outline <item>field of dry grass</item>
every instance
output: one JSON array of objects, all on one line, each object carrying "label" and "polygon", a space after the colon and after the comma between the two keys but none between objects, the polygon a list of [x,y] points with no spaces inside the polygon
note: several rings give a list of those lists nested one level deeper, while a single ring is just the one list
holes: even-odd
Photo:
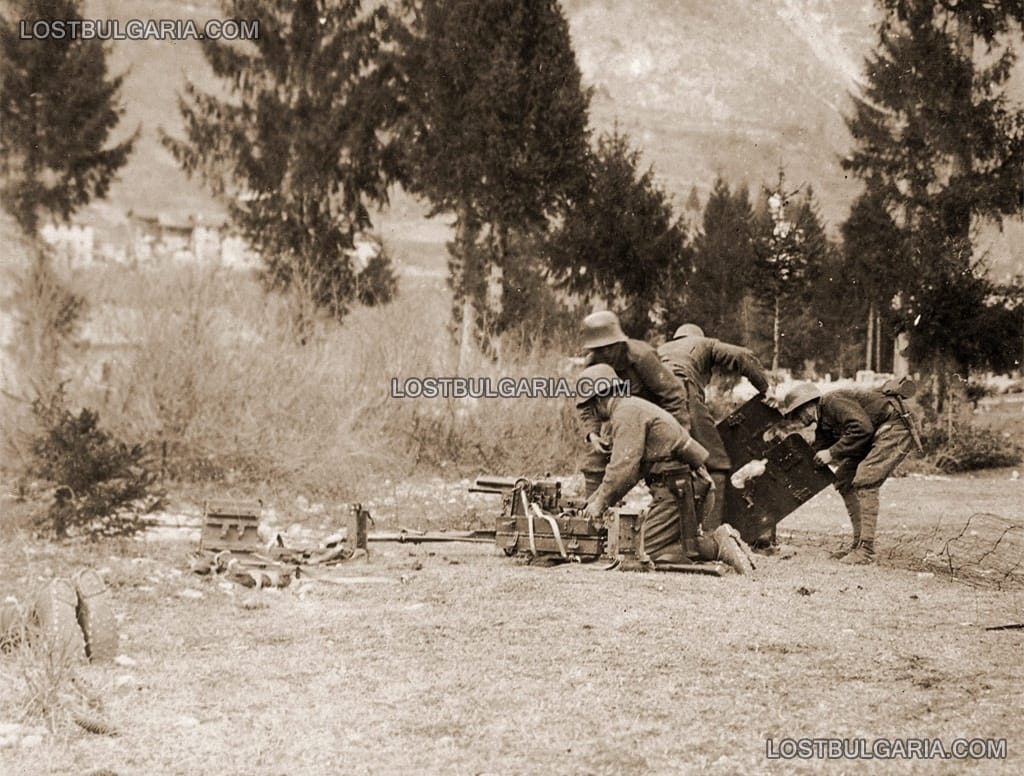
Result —
[{"label": "field of dry grass", "polygon": [[[1024,635],[1020,630],[989,631],[990,627],[1024,622],[1024,591],[985,589],[889,565],[847,569],[825,558],[843,522],[840,499],[826,492],[781,524],[784,552],[763,560],[752,578],[604,572],[592,565],[544,569],[521,566],[481,545],[376,545],[373,558],[341,568],[348,582],[298,582],[283,591],[255,592],[188,573],[189,538],[56,547],[17,537],[0,547],[0,592],[21,594],[44,579],[88,564],[103,569],[121,622],[123,664],[82,668],[81,680],[99,692],[117,736],[93,735],[67,725],[27,749],[16,743],[0,749],[0,773],[152,773],[676,773],[703,770],[721,774],[779,772],[1020,773],[1024,743],[1019,726]],[[987,510],[1024,525],[1023,485],[1003,471],[984,477],[894,480],[884,489],[881,548],[896,534]],[[826,736],[850,738],[1006,738],[1006,761],[779,761],[766,758],[766,740]],[[453,525],[495,506],[485,498],[426,483],[393,494],[380,508],[388,523],[444,520]],[[18,722],[24,706],[23,654],[0,657],[0,722]]]},{"label": "field of dry grass", "polygon": [[[575,412],[565,399],[404,399],[392,397],[392,380],[467,375],[476,378],[572,376],[566,349],[511,350],[495,363],[477,354],[460,368],[458,352],[447,333],[448,304],[442,281],[410,276],[396,302],[384,308],[355,308],[342,325],[316,319],[302,338],[295,329],[298,301],[265,293],[253,277],[233,271],[173,266],[148,271],[109,267],[75,273],[68,284],[89,302],[77,346],[66,353],[61,373],[71,406],[96,409],[102,425],[130,443],[147,444],[156,456],[153,462],[171,481],[238,484],[304,492],[308,495],[349,499],[366,479],[514,465],[553,469],[571,462],[578,452]],[[32,428],[26,401],[14,402],[12,396],[31,397],[31,380],[0,397],[5,422],[3,435],[12,460],[24,457],[25,433]]]}]

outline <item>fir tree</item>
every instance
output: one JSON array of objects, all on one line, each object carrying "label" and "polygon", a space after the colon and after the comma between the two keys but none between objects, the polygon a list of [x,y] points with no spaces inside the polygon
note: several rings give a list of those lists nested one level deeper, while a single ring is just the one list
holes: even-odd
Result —
[{"label": "fir tree", "polygon": [[665,313],[675,314],[684,290],[691,259],[686,243],[686,232],[680,220],[674,216],[669,198],[654,180],[653,169],[640,170],[640,151],[630,146],[629,137],[616,131],[600,136],[592,158],[585,192],[565,215],[560,227],[550,241],[547,252],[552,275],[558,285],[572,294],[590,299],[597,297],[619,314],[624,326],[637,336],[644,336],[649,329],[664,322]]},{"label": "fir tree", "polygon": [[106,146],[124,111],[118,105],[122,76],[108,77],[105,47],[99,39],[64,38],[20,40],[19,21],[31,29],[33,21],[81,20],[79,4],[73,0],[14,0],[0,15],[0,155],[3,159],[4,182],[0,188],[0,202],[27,234],[36,234],[41,217],[49,216],[64,220],[92,199],[104,197],[117,171],[125,164],[139,131],[121,143]]},{"label": "fir tree", "polygon": [[807,189],[802,199],[798,198],[799,190],[787,192],[784,171],[780,170],[778,182],[771,188],[765,187],[767,207],[755,217],[755,259],[751,280],[751,289],[772,318],[772,369],[777,371],[783,359],[786,318],[792,319],[794,310],[802,309],[808,304],[811,290],[825,260],[828,245],[811,188]]},{"label": "fir tree", "polygon": [[717,178],[703,211],[702,228],[695,241],[693,272],[689,275],[687,304],[677,313],[688,321],[697,323],[711,336],[732,342],[747,344],[741,312],[755,254],[753,238],[753,212],[747,188],[739,188],[734,193],[723,179]]},{"label": "fir tree", "polygon": [[[901,283],[890,291],[898,294],[900,324],[911,332],[911,353],[919,360],[949,361],[961,374],[980,363],[974,337],[985,334],[973,318],[984,315],[990,290],[973,256],[971,225],[982,219],[1000,222],[1005,216],[1020,212],[1024,201],[1024,111],[1008,101],[1005,87],[1016,57],[1010,42],[1024,21],[1024,5],[1015,0],[879,0],[885,14],[875,52],[866,61],[866,85],[855,99],[854,113],[847,121],[856,145],[843,165],[872,185],[870,196],[877,198],[900,230]],[[873,238],[853,234],[871,226],[856,220],[845,236],[863,244]],[[984,66],[974,54],[977,40],[987,47]],[[874,272],[884,277],[887,267],[865,267],[862,278]],[[863,254],[866,260],[884,258],[876,251]]]},{"label": "fir tree", "polygon": [[518,260],[511,249],[513,233],[543,230],[579,185],[585,168],[589,93],[583,89],[564,14],[555,0],[421,0],[400,62],[406,78],[406,113],[402,132],[409,154],[410,189],[430,201],[434,211],[455,214],[456,238],[450,245],[450,282],[455,298],[453,317],[461,323],[463,348],[475,337],[497,334],[507,321],[501,310],[506,288],[508,263]]},{"label": "fir tree", "polygon": [[377,260],[360,275],[355,272],[348,254],[357,232],[371,227],[368,205],[387,203],[387,184],[400,173],[397,153],[382,131],[393,115],[394,104],[390,70],[380,66],[382,47],[388,45],[393,22],[385,8],[365,11],[361,0],[300,0],[285,4],[267,0],[225,2],[225,16],[260,19],[260,37],[245,46],[212,40],[203,41],[203,54],[230,94],[227,100],[208,94],[189,82],[178,102],[187,129],[184,141],[164,135],[164,142],[187,172],[201,176],[214,193],[227,199],[231,218],[266,261],[265,279],[271,288],[300,287],[319,306],[340,320],[355,297],[367,302],[388,301],[395,287],[390,269]]}]

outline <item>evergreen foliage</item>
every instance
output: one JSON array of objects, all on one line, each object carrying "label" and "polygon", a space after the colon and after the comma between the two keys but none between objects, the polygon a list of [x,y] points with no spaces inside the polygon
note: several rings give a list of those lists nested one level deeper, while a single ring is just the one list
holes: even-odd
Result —
[{"label": "evergreen foliage", "polygon": [[572,205],[571,199],[580,191],[587,156],[589,92],[583,89],[564,14],[556,0],[421,0],[413,4],[413,19],[398,62],[405,79],[405,107],[399,133],[406,148],[410,189],[430,202],[434,211],[455,214],[457,235],[450,245],[450,283],[455,299],[453,318],[460,323],[465,301],[473,308],[475,336],[485,339],[500,332],[509,320],[501,311],[513,264],[524,259],[511,249],[514,241],[546,228],[553,217]]},{"label": "evergreen foliage", "polygon": [[163,141],[187,173],[199,175],[213,192],[226,198],[231,219],[266,261],[265,279],[269,287],[282,289],[297,286],[332,317],[343,318],[354,298],[366,303],[389,301],[395,288],[386,257],[357,274],[348,255],[357,233],[370,227],[369,205],[388,203],[387,185],[400,175],[400,160],[394,143],[383,130],[395,114],[393,71],[381,65],[381,52],[393,41],[394,21],[384,6],[364,10],[362,0],[300,0],[285,4],[268,0],[235,0],[224,3],[225,17],[260,19],[260,38],[243,44],[205,39],[202,50],[215,75],[223,80],[229,96],[225,99],[202,91],[190,81],[178,101],[187,132],[184,140],[163,135]]},{"label": "evergreen foliage", "polygon": [[[1024,201],[1024,110],[1010,103],[1005,87],[1016,57],[1012,44],[1024,21],[1024,6],[1016,0],[880,0],[884,15],[875,52],[866,60],[866,83],[847,122],[856,144],[843,165],[868,183],[866,198],[848,221],[845,236],[860,265],[857,274],[863,283],[898,298],[899,308],[894,313],[901,327],[910,332],[911,357],[920,362],[946,362],[962,374],[971,368],[992,364],[985,354],[992,349],[976,340],[987,336],[984,321],[990,317],[992,289],[973,253],[971,226],[983,218],[998,223],[1007,216],[1021,212]],[[975,50],[978,41],[985,45],[984,57]],[[878,224],[884,228],[883,235],[870,233]],[[890,215],[891,225],[880,215],[882,208]],[[894,275],[890,260],[900,258]]]},{"label": "evergreen foliage", "polygon": [[114,177],[127,160],[139,131],[119,144],[107,145],[123,113],[118,103],[123,76],[109,77],[106,64],[107,53],[102,40],[75,38],[20,39],[19,23],[23,21],[30,27],[33,21],[81,20],[80,4],[74,0],[13,0],[0,11],[0,155],[4,181],[0,186],[0,202],[27,234],[35,235],[44,216],[65,220],[92,199],[104,197]]},{"label": "evergreen foliage", "polygon": [[616,131],[599,137],[595,152],[591,156],[585,192],[567,213],[548,245],[548,257],[552,275],[558,285],[569,293],[586,298],[599,297],[609,308],[617,311],[626,330],[640,337],[663,322],[664,311],[674,311],[682,302],[691,262],[691,255],[682,221],[674,215],[669,197],[655,182],[652,168],[640,170],[640,151],[631,147],[628,136]]}]

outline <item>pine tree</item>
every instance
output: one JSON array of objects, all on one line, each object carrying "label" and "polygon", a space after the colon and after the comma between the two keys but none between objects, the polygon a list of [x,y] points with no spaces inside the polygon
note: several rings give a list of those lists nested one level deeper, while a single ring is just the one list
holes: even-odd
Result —
[{"label": "pine tree", "polygon": [[586,191],[566,213],[560,227],[550,240],[547,253],[553,279],[564,290],[587,299],[600,298],[608,307],[617,311],[625,328],[637,336],[644,336],[649,329],[663,322],[665,312],[674,313],[683,294],[691,260],[682,223],[674,214],[668,197],[655,181],[652,167],[641,172],[639,150],[632,148],[628,136],[615,131],[600,136],[591,160]]},{"label": "pine tree", "polygon": [[723,179],[717,178],[704,208],[701,233],[695,239],[693,272],[689,275],[686,309],[677,312],[689,322],[697,323],[710,335],[727,341],[747,344],[741,310],[750,278],[755,251],[753,239],[753,213],[747,188],[739,188],[734,193]]},{"label": "pine tree", "polygon": [[787,192],[784,171],[780,170],[778,182],[772,187],[765,187],[767,208],[760,211],[755,218],[755,258],[751,280],[751,289],[772,318],[772,370],[778,370],[784,354],[785,319],[792,319],[794,310],[803,309],[809,301],[810,291],[825,259],[828,246],[814,200],[813,191],[809,186],[802,199],[798,198],[799,190]]},{"label": "pine tree", "polygon": [[[843,165],[866,181],[900,230],[901,261],[899,293],[901,325],[911,332],[911,353],[918,360],[946,361],[961,374],[980,364],[974,336],[986,336],[974,319],[986,315],[990,288],[973,256],[971,225],[982,219],[1000,222],[1004,216],[1020,212],[1024,203],[1024,111],[1008,102],[1005,87],[1016,57],[1010,42],[1024,22],[1024,5],[1016,0],[879,0],[885,14],[876,51],[866,60],[866,83],[848,123],[856,145]],[[985,66],[975,55],[976,40],[986,44]]]},{"label": "pine tree", "polygon": [[187,129],[184,141],[164,134],[164,142],[187,172],[199,175],[214,193],[227,199],[230,216],[247,239],[264,256],[266,283],[273,288],[298,287],[323,309],[340,320],[356,297],[368,302],[387,301],[394,289],[393,274],[379,260],[357,275],[346,252],[352,249],[356,233],[371,227],[368,205],[387,203],[387,185],[400,174],[398,156],[383,130],[393,117],[394,104],[390,70],[380,66],[382,47],[389,45],[393,20],[383,6],[368,13],[360,0],[300,0],[285,4],[267,0],[225,2],[225,16],[260,19],[260,37],[247,46],[211,40],[203,40],[203,52],[215,75],[224,80],[230,97],[222,99],[188,83],[178,103]]},{"label": "pine tree", "polygon": [[880,349],[880,330],[883,322],[894,328],[899,323],[898,312],[893,306],[899,289],[906,287],[912,279],[903,277],[908,267],[905,242],[902,233],[886,206],[884,193],[877,179],[873,179],[853,204],[849,215],[841,228],[845,261],[844,270],[849,282],[848,292],[860,305],[860,313],[864,316],[866,337],[863,368],[885,371],[874,354]]},{"label": "pine tree", "polygon": [[64,220],[94,198],[104,197],[117,171],[126,163],[138,132],[118,144],[106,146],[124,111],[118,105],[122,76],[108,77],[105,48],[101,40],[76,38],[20,39],[19,22],[24,21],[30,30],[34,21],[81,20],[79,5],[75,0],[14,0],[0,15],[0,154],[5,178],[0,190],[0,202],[27,234],[36,234],[41,217],[48,216]]},{"label": "pine tree", "polygon": [[406,78],[406,111],[402,135],[409,149],[410,189],[430,201],[434,212],[454,213],[457,234],[450,246],[450,283],[455,299],[452,317],[461,322],[463,351],[472,339],[499,333],[505,322],[500,303],[506,289],[508,263],[518,260],[511,250],[513,232],[542,231],[578,187],[585,168],[589,93],[583,89],[564,14],[555,0],[420,0],[410,38],[404,42],[401,66]]}]

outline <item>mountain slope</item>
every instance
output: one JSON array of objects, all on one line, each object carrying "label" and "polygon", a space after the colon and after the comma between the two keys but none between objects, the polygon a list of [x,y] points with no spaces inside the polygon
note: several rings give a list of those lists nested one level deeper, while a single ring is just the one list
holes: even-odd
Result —
[{"label": "mountain slope", "polygon": [[[780,165],[785,167],[788,183],[813,185],[827,223],[834,232],[861,186],[846,177],[838,162],[850,143],[843,119],[862,62],[874,43],[876,14],[872,0],[655,0],[562,0],[585,82],[593,87],[592,124],[599,130],[620,126],[641,149],[663,184],[680,205],[694,184],[703,196],[718,175],[756,190],[775,181]],[[224,210],[178,170],[171,155],[158,143],[157,127],[181,132],[175,97],[187,76],[211,91],[217,87],[196,41],[121,41],[112,43],[112,70],[128,72],[123,91],[126,113],[122,128],[126,134],[141,124],[142,134],[137,149],[106,203],[96,203],[83,217],[97,224],[116,223],[129,208],[178,220],[199,212],[216,221]],[[96,18],[190,18],[201,21],[223,15],[214,0],[85,0],[86,15]],[[414,224],[423,212],[415,203],[400,197],[395,210],[383,216],[386,222]],[[1014,79],[1019,96],[1024,90],[1024,64],[1018,64]]]}]

